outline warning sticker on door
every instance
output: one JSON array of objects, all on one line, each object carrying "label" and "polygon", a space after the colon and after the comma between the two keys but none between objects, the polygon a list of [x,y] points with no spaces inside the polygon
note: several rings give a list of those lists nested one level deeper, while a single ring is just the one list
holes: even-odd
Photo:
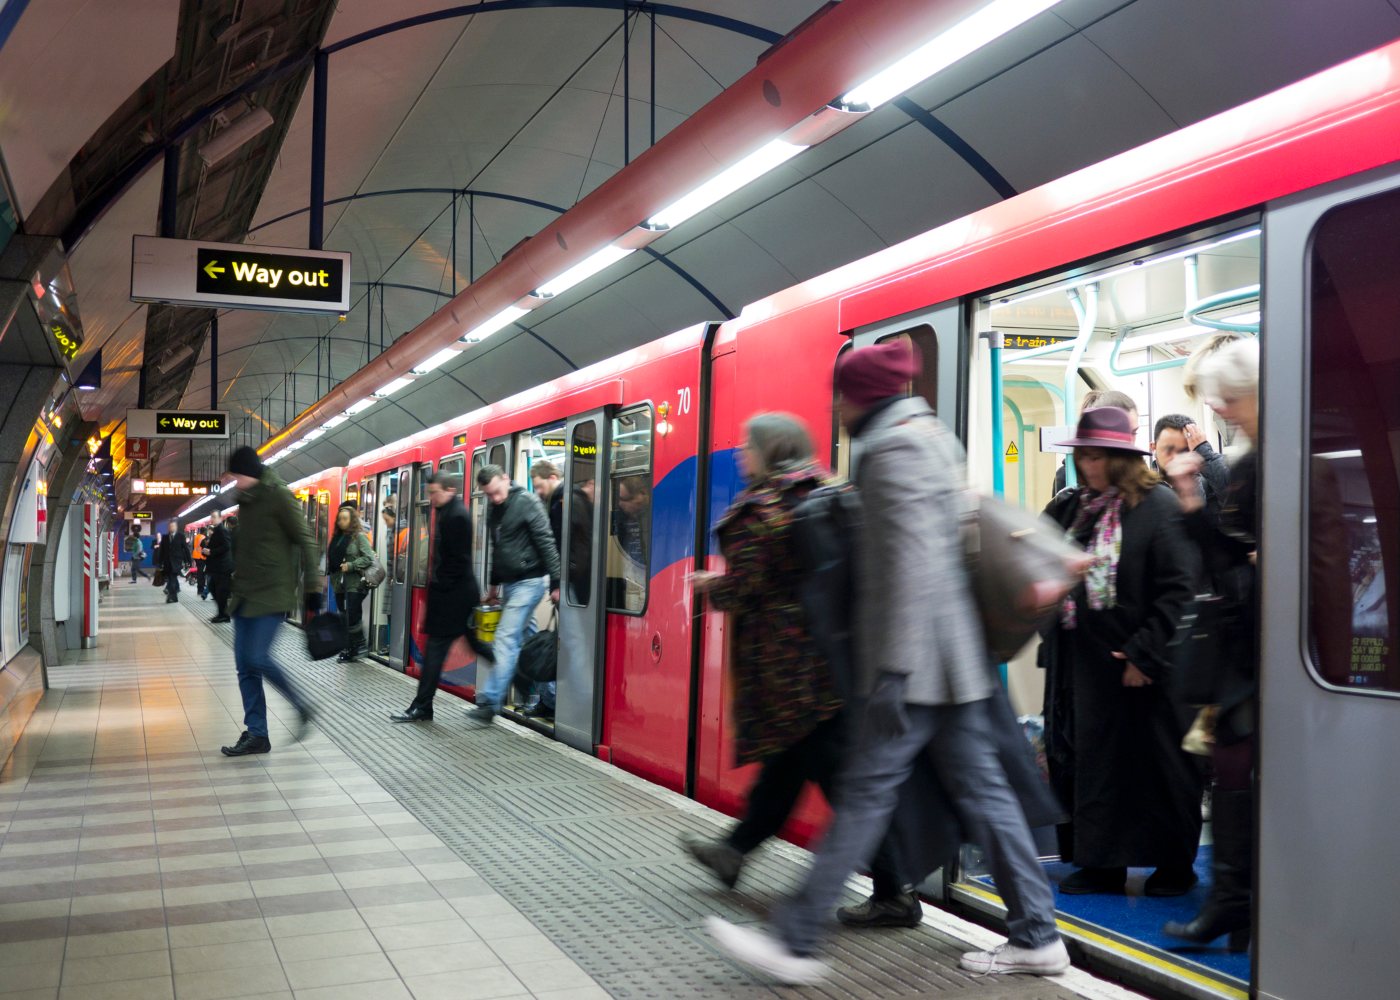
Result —
[{"label": "warning sticker on door", "polygon": [[1016,443],[1012,442],[1007,445],[1004,457],[1006,463],[1011,464],[1019,463],[1019,452]]}]

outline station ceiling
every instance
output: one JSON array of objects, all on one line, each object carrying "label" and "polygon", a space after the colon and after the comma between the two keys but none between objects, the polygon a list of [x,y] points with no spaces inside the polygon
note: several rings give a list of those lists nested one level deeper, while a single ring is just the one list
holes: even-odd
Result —
[{"label": "station ceiling", "polygon": [[[746,303],[1295,81],[1400,36],[1400,0],[1063,0],[1057,6],[651,244],[657,254],[635,254],[290,457],[279,468],[291,479],[699,321],[736,315]],[[754,66],[770,45],[826,6],[818,0],[685,0],[652,19],[647,4],[599,2],[588,4],[508,3],[377,34],[329,56],[325,247],[353,254],[354,306],[345,319],[237,311],[220,315],[217,401],[261,440],[403,334]],[[430,0],[229,0],[219,5],[146,0],[46,0],[30,4],[0,56],[0,93],[7,95],[0,145],[23,218],[36,213],[62,226],[76,164],[91,163],[94,144],[183,53],[206,50],[224,69],[180,84],[208,99],[295,55],[312,24],[325,48],[450,5]],[[209,345],[201,330],[156,334],[151,308],[128,301],[131,235],[158,232],[162,172],[157,160],[72,241],[70,262],[89,350],[104,344],[105,384],[93,405],[109,425],[135,405],[139,367],[156,365],[188,408],[211,403]],[[307,246],[312,89],[305,71],[250,96],[281,115],[268,139],[246,151],[242,176],[261,178],[260,194],[229,183],[213,190],[196,163],[181,181],[181,226],[206,239],[213,221],[238,220],[251,244]],[[190,449],[167,444],[157,464],[161,478],[189,474]],[[196,476],[218,474],[216,458],[199,444],[192,457]],[[59,57],[75,71],[56,89],[49,70]],[[300,33],[286,29],[287,11],[298,12]],[[191,137],[187,162],[208,131]]]}]

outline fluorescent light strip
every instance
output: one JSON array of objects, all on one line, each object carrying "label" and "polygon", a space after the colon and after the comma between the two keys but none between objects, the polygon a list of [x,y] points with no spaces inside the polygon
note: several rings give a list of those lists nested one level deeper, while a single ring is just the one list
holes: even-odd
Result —
[{"label": "fluorescent light strip", "polygon": [[673,228],[743,187],[805,150],[808,146],[792,144],[781,139],[774,139],[647,219],[646,225],[653,229]]},{"label": "fluorescent light strip", "polygon": [[400,377],[374,391],[373,396],[382,398],[389,396],[412,383],[414,379],[407,377]]},{"label": "fluorescent light strip", "polygon": [[1337,460],[1357,458],[1361,458],[1363,453],[1358,449],[1319,453],[1315,453],[1313,457],[1328,460]]},{"label": "fluorescent light strip", "polygon": [[328,433],[327,427],[322,426],[314,429],[307,434],[304,439],[306,441],[313,441]]},{"label": "fluorescent light strip", "polygon": [[346,413],[341,413],[330,418],[324,422],[323,427],[327,429],[332,429],[347,421],[349,417]]},{"label": "fluorescent light strip", "polygon": [[534,294],[547,298],[559,295],[633,253],[633,249],[608,245],[541,286]]},{"label": "fluorescent light strip", "polygon": [[420,375],[429,373],[459,356],[461,352],[456,348],[449,347],[442,350],[425,361],[413,367],[412,371]]},{"label": "fluorescent light strip", "polygon": [[366,410],[379,401],[376,397],[371,396],[357,402],[346,409],[345,415],[350,416],[356,415]]},{"label": "fluorescent light strip", "polygon": [[1149,258],[1101,273],[1071,279],[1006,299],[996,296],[991,297],[990,301],[995,305],[1015,304],[1055,293],[1083,287],[1160,264],[1180,259],[1260,235],[1261,230],[1257,228],[1230,235],[1218,241],[1203,245],[1192,245],[1162,256]]},{"label": "fluorescent light strip", "polygon": [[460,343],[475,343],[483,340],[504,328],[526,314],[529,310],[511,305],[502,310],[470,331],[461,339]]},{"label": "fluorescent light strip", "polygon": [[1057,4],[1060,0],[995,0],[844,94],[840,103],[852,109],[871,110],[914,87]]}]

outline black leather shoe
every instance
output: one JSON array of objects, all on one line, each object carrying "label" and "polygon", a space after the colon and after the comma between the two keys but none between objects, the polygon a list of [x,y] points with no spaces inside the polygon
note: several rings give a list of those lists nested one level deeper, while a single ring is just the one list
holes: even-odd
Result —
[{"label": "black leather shoe", "polygon": [[216,615],[210,619],[210,623],[228,623],[231,619],[225,615]]},{"label": "black leather shoe", "polygon": [[232,757],[247,755],[268,753],[272,747],[267,736],[254,736],[245,730],[237,742],[232,746],[221,747],[221,752],[226,756]]},{"label": "black leather shoe", "polygon": [[489,706],[478,706],[471,709],[467,712],[467,716],[471,721],[488,725],[492,723],[497,713],[493,707]]},{"label": "black leather shoe", "polygon": [[846,926],[857,928],[896,927],[918,927],[922,921],[922,904],[917,894],[911,891],[889,899],[876,899],[873,895],[860,905],[838,908],[837,915],[839,922]]},{"label": "black leather shoe", "polygon": [[431,710],[424,711],[416,708],[411,708],[401,713],[395,713],[390,716],[390,720],[397,723],[429,722],[433,720],[433,714]]},{"label": "black leather shoe", "polygon": [[1058,887],[1060,892],[1073,895],[1086,894],[1122,894],[1125,890],[1126,868],[1081,868],[1060,882]]},{"label": "black leather shoe", "polygon": [[1163,867],[1157,869],[1145,880],[1144,894],[1153,897],[1171,897],[1185,895],[1197,884],[1198,878],[1192,868],[1181,868]]}]

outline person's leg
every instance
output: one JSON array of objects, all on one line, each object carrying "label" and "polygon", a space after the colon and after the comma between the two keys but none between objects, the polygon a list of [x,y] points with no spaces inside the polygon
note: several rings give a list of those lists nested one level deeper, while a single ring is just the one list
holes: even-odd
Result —
[{"label": "person's leg", "polygon": [[227,618],[227,602],[230,583],[228,576],[219,572],[211,575],[210,589],[216,603],[216,617]]},{"label": "person's leg", "polygon": [[748,794],[742,818],[726,837],[728,844],[742,854],[748,854],[770,837],[777,835],[791,813],[808,778],[806,758],[812,747],[805,739],[763,760],[759,774]]},{"label": "person's leg", "polygon": [[267,734],[266,706],[259,655],[255,649],[258,618],[249,618],[239,615],[233,618],[235,663],[244,711],[244,727],[250,735],[266,738]]},{"label": "person's leg", "polygon": [[358,655],[365,648],[365,640],[362,621],[363,617],[363,605],[366,595],[363,591],[348,591],[344,598],[344,606],[346,610],[348,643],[352,655]]},{"label": "person's leg", "polygon": [[782,903],[773,914],[774,929],[792,953],[808,956],[819,944],[831,913],[850,873],[869,862],[886,830],[897,801],[898,790],[913,770],[915,758],[931,742],[940,722],[937,710],[926,706],[907,705],[909,727],[904,734],[888,739],[860,729],[847,767],[839,780],[835,813],[797,895]]},{"label": "person's leg", "polygon": [[272,643],[284,620],[282,615],[257,616],[249,621],[254,623],[251,629],[251,651],[255,664],[269,684],[291,704],[303,720],[309,715],[309,707],[289,676],[273,656],[271,650]]},{"label": "person's leg", "polygon": [[1060,940],[1054,916],[1054,898],[1021,805],[1010,785],[997,754],[985,702],[942,708],[946,720],[934,737],[932,756],[944,787],[955,803],[972,841],[982,846],[987,855],[996,886],[1006,905],[1009,943],[1020,948],[1036,949]]},{"label": "person's leg", "polygon": [[430,714],[445,660],[457,637],[449,636],[429,636],[425,650],[422,670],[419,677],[417,692],[409,710]]},{"label": "person's leg", "polygon": [[543,579],[532,579],[507,584],[502,588],[504,602],[493,645],[495,662],[478,700],[479,704],[496,711],[501,709],[514,677],[518,655],[534,610],[542,598],[546,584]]}]

